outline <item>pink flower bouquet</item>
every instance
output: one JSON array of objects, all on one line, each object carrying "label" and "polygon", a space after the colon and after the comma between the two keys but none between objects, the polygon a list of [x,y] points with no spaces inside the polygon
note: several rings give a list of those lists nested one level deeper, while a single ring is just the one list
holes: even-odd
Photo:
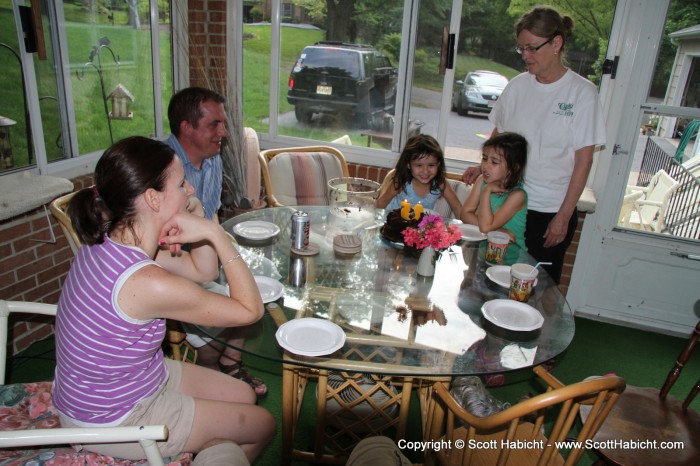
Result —
[{"label": "pink flower bouquet", "polygon": [[441,251],[456,243],[461,237],[461,230],[455,225],[446,225],[442,217],[436,214],[427,214],[422,217],[417,228],[411,227],[407,228],[402,232],[405,245],[414,247],[419,250],[429,246],[436,251]]}]

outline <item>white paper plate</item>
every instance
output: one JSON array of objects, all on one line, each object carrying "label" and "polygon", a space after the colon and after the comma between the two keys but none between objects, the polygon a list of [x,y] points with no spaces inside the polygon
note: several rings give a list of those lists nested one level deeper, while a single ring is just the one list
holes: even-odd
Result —
[{"label": "white paper plate", "polygon": [[233,228],[233,233],[244,238],[252,240],[262,240],[271,238],[275,236],[279,233],[280,229],[278,226],[272,223],[264,221],[246,221],[235,225]]},{"label": "white paper plate", "polygon": [[277,340],[281,347],[295,354],[307,356],[320,356],[329,354],[341,348],[345,342],[345,334],[341,327],[329,321],[318,318],[302,318],[289,321],[280,326],[276,333]]},{"label": "white paper plate", "polygon": [[462,223],[460,224],[454,224],[461,230],[462,234],[461,239],[468,241],[481,241],[487,238],[486,234],[480,232],[477,225],[467,224]]},{"label": "white paper plate", "polygon": [[255,276],[254,278],[257,284],[263,303],[268,303],[276,300],[282,296],[284,292],[284,287],[278,280],[263,276]]},{"label": "white paper plate", "polygon": [[510,274],[511,268],[510,266],[496,265],[488,268],[485,273],[488,278],[495,283],[501,286],[506,288],[510,288],[511,278]]},{"label": "white paper plate", "polygon": [[538,310],[525,303],[507,299],[497,299],[486,302],[482,307],[482,312],[485,318],[495,325],[509,330],[520,331],[530,331],[538,329],[543,325],[544,319]]}]

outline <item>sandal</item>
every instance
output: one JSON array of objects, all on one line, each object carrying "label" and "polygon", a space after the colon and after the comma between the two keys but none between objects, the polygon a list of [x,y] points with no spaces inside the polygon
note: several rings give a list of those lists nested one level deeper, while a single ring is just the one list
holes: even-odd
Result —
[{"label": "sandal", "polygon": [[251,375],[243,366],[243,363],[240,361],[230,365],[225,365],[220,362],[218,363],[219,371],[232,377],[240,380],[246,383],[252,387],[258,399],[267,395],[267,387],[264,382],[260,379]]}]

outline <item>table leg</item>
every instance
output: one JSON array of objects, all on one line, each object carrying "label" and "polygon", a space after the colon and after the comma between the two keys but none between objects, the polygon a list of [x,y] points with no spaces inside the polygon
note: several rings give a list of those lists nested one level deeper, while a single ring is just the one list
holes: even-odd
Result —
[{"label": "table leg", "polygon": [[282,411],[282,465],[288,466],[291,463],[295,428],[297,415],[295,413],[296,407],[298,402],[297,397],[298,397],[297,386],[298,376],[295,369],[291,366],[283,364],[282,396],[283,394]]}]

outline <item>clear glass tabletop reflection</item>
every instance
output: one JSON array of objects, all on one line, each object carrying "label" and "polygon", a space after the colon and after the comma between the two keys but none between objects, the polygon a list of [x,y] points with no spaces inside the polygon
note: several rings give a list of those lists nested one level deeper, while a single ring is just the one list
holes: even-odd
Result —
[{"label": "clear glass tabletop reflection", "polygon": [[[305,367],[393,375],[430,376],[476,375],[502,373],[543,363],[561,354],[571,342],[574,334],[574,319],[566,300],[552,280],[541,270],[533,294],[528,302],[542,314],[545,323],[536,331],[516,332],[495,326],[483,318],[481,308],[484,303],[496,299],[507,299],[508,289],[488,279],[485,271],[491,266],[484,261],[485,241],[472,243],[460,242],[438,260],[434,277],[422,277],[416,273],[417,258],[405,253],[401,246],[382,239],[379,230],[380,222],[370,218],[359,224],[351,221],[330,207],[299,207],[310,215],[310,241],[319,247],[320,253],[301,257],[291,251],[290,234],[291,213],[298,208],[284,207],[252,211],[226,221],[222,226],[234,236],[245,259],[254,274],[278,279],[284,286],[283,296],[274,303],[268,303],[266,315],[250,328],[242,351],[259,357]],[[347,336],[344,346],[332,354],[323,356],[303,356],[282,350],[274,335],[281,323],[304,317],[326,319],[340,326]],[[277,225],[281,230],[275,237],[261,240],[234,235],[234,226],[245,221],[264,221]],[[362,251],[351,257],[338,256],[333,249],[333,238],[339,234],[347,234],[350,229],[362,239]],[[506,265],[518,262],[535,263],[534,258],[511,244],[506,257]]]}]

